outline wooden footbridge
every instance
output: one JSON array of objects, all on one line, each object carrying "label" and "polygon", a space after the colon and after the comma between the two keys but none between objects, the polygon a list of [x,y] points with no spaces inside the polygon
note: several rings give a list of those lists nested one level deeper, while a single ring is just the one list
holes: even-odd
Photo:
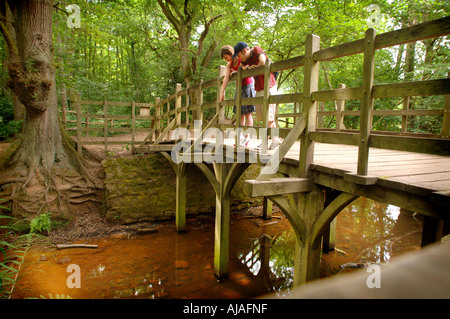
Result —
[{"label": "wooden footbridge", "polygon": [[[248,191],[251,196],[264,198],[264,217],[270,219],[271,203],[275,203],[289,220],[296,234],[296,255],[294,275],[295,285],[319,278],[320,252],[329,248],[332,243],[335,218],[344,207],[360,196],[395,205],[424,215],[422,246],[440,240],[444,222],[450,218],[450,84],[449,78],[379,85],[374,75],[374,57],[377,50],[397,45],[450,34],[450,16],[441,19],[403,29],[381,34],[369,28],[362,39],[328,48],[321,49],[319,36],[309,35],[306,40],[304,55],[245,71],[241,70],[231,78],[237,81],[237,98],[219,102],[219,90],[224,75],[221,68],[217,78],[184,88],[177,84],[175,92],[164,99],[158,99],[154,105],[153,125],[147,137],[139,143],[134,142],[133,153],[159,152],[171,162],[176,174],[176,224],[179,231],[185,231],[186,185],[186,170],[189,165],[196,165],[207,177],[216,194],[216,218],[214,270],[219,279],[226,277],[229,251],[230,197],[232,186],[255,158],[262,172],[255,180],[246,181]],[[303,67],[303,92],[270,96],[266,88],[263,97],[243,99],[239,91],[242,78],[263,74],[267,80],[270,73]],[[319,64],[324,61],[363,53],[362,86],[318,91]],[[226,129],[236,130],[241,128],[237,120],[234,124],[225,118],[225,107],[236,105],[239,115],[241,104],[263,104],[263,122],[255,128],[256,136],[252,137],[263,142],[263,149],[233,147],[239,136],[225,135]],[[294,126],[277,129],[284,142],[275,150],[267,150],[267,136],[277,133],[258,129],[267,127],[268,104],[293,103],[295,112],[288,114],[278,114],[278,119],[291,118]],[[407,133],[406,126],[410,117],[424,115],[442,117],[441,135]],[[373,116],[401,116],[404,124],[400,133],[372,131]],[[442,109],[424,110],[409,109],[408,99],[413,96],[444,95]],[[384,98],[404,98],[404,108],[386,111],[374,109],[374,100]],[[344,116],[359,116],[359,130],[344,130],[339,124]],[[337,125],[335,130],[321,129],[317,120],[324,116],[335,116]],[[343,106],[347,100],[360,100],[360,110],[347,112]],[[332,111],[320,111],[318,104],[336,100],[336,109]],[[217,97],[210,101],[204,101],[204,90],[216,89]],[[209,121],[203,118],[204,109],[215,109],[215,114]],[[177,133],[182,128],[191,136],[182,140]],[[263,174],[268,167],[277,167],[276,173]],[[223,134],[208,135],[212,128],[219,129]],[[205,157],[214,159],[209,164]],[[174,156],[175,148],[179,157]],[[78,123],[83,115],[79,114]]]}]

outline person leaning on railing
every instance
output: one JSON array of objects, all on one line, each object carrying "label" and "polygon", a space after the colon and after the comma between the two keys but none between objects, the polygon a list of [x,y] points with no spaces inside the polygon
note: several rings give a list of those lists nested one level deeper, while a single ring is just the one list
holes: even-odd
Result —
[{"label": "person leaning on railing", "polygon": [[[258,46],[251,48],[245,42],[239,41],[234,47],[234,53],[233,57],[239,57],[241,60],[242,68],[245,70],[254,68],[260,66],[265,65],[267,59],[267,56],[263,49]],[[264,75],[259,75],[254,77],[255,83],[256,97],[264,96]],[[275,128],[275,114],[276,104],[269,104],[268,115],[268,128]],[[277,82],[274,74],[270,72],[270,95],[277,95]],[[280,145],[280,140],[278,136],[273,136],[271,146],[270,144],[269,149],[274,149]],[[256,111],[257,119],[262,120],[262,106],[256,104]]]},{"label": "person leaning on railing", "polygon": [[[221,88],[220,93],[220,102],[224,101],[225,94],[225,90],[228,84],[230,77],[233,73],[237,71],[242,61],[234,55],[234,51],[233,47],[229,45],[226,45],[221,48],[220,52],[221,58],[227,61],[224,78]],[[242,127],[245,123],[249,126],[253,126],[253,120],[252,113],[255,112],[255,105],[241,105],[241,111],[240,124]],[[253,77],[242,78],[242,98],[250,98],[256,96]],[[240,141],[240,145],[245,147],[249,144],[250,138],[249,134],[245,135],[241,134]],[[234,106],[233,111],[236,115],[236,106]]]}]

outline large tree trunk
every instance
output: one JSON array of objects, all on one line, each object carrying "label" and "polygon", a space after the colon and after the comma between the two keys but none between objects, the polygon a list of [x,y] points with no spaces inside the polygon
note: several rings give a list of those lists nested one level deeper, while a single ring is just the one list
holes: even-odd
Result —
[{"label": "large tree trunk", "polygon": [[[6,2],[1,5],[1,13],[5,20],[4,25],[5,28],[8,33],[10,38],[12,42],[16,43],[16,38],[15,29],[13,25],[14,16],[9,6]],[[19,100],[14,92],[11,93],[14,107],[14,120],[18,121],[20,120],[24,120],[25,116],[25,108]],[[15,53],[12,48],[8,45],[7,56],[6,54],[7,59],[7,63],[12,63],[11,59],[15,57]]]},{"label": "large tree trunk", "polygon": [[[185,83],[190,84],[194,75],[198,70],[198,64],[206,68],[210,61],[213,53],[221,39],[213,40],[200,64],[198,62],[203,50],[203,45],[212,24],[223,16],[219,15],[210,18],[207,22],[205,16],[203,16],[204,23],[203,25],[204,29],[197,41],[197,52],[195,53],[190,47],[192,31],[199,27],[192,21],[196,20],[195,16],[205,12],[204,4],[198,3],[196,8],[194,2],[185,1],[183,3],[166,0],[158,0],[158,3],[161,8],[163,13],[178,34],[178,42],[179,46],[181,67]],[[222,38],[228,31],[230,27],[228,26],[219,32]]]},{"label": "large tree trunk", "polygon": [[[25,216],[43,211],[66,212],[70,196],[63,192],[62,188],[69,192],[72,188],[67,186],[67,176],[83,176],[85,181],[84,186],[89,185],[83,164],[63,131],[59,119],[55,75],[53,64],[52,21],[53,8],[51,0],[8,1],[12,10],[16,12],[15,28],[16,34],[16,43],[6,41],[11,48],[11,62],[8,66],[10,78],[8,84],[26,109],[23,137],[19,145],[6,164],[0,183],[6,189],[4,185],[11,181],[10,193],[15,215]],[[88,194],[89,186],[83,190]],[[9,35],[4,33],[5,39]]]}]

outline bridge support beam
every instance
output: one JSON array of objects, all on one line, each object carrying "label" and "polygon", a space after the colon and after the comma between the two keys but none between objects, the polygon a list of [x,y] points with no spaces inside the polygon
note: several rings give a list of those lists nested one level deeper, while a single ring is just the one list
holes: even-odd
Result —
[{"label": "bridge support beam", "polygon": [[186,195],[187,191],[186,188],[187,176],[186,174],[187,164],[183,162],[178,163],[178,164],[174,162],[169,154],[165,152],[160,152],[171,164],[175,172],[176,176],[176,212],[175,210],[177,232],[184,232],[186,225]]},{"label": "bridge support beam", "polygon": [[[336,229],[337,225],[336,218],[334,218],[325,229],[323,233],[322,242],[322,253],[329,253],[335,249],[336,241]],[[333,200],[335,200],[342,192],[337,191],[332,189],[326,189],[325,194],[325,207],[329,206]]]},{"label": "bridge support beam", "polygon": [[315,184],[311,191],[292,195],[291,201],[281,195],[271,196],[270,198],[283,212],[290,222],[296,235],[294,271],[294,285],[297,286],[319,278],[321,249],[322,238],[330,228],[330,225],[342,209],[359,196],[341,192],[335,193],[326,197],[322,189]]},{"label": "bridge support beam", "polygon": [[214,168],[219,188],[216,192],[215,233],[214,256],[214,275],[220,280],[227,278],[228,274],[229,244],[230,209],[230,193],[225,192],[225,188],[226,178],[230,169],[229,164],[220,163],[222,164],[214,164]]},{"label": "bridge support beam", "polygon": [[267,220],[272,218],[272,214],[273,208],[272,202],[267,196],[263,197],[263,212],[262,210],[263,219],[265,219]]},{"label": "bridge support beam", "polygon": [[214,275],[220,280],[225,280],[228,276],[229,242],[230,208],[231,198],[230,194],[233,187],[241,175],[250,164],[248,163],[219,163],[213,162],[213,172],[205,163],[196,163],[197,167],[203,172],[208,179],[215,190],[216,198],[215,234],[214,257]]},{"label": "bridge support beam", "polygon": [[[204,163],[195,163],[200,170],[205,174],[212,186],[216,195],[215,234],[214,257],[214,274],[220,280],[226,279],[228,275],[229,243],[230,209],[231,199],[231,190],[239,178],[250,164],[248,163],[228,163],[224,162],[220,163],[213,162],[213,171]],[[187,178],[186,173],[187,164],[183,162],[175,163],[169,154],[165,152],[160,153],[169,160],[176,174],[176,225],[178,233],[186,231],[186,182]]]},{"label": "bridge support beam", "polygon": [[297,204],[298,213],[305,224],[305,233],[301,242],[297,240],[295,248],[296,249],[295,253],[296,257],[294,265],[294,285],[299,285],[319,278],[320,271],[321,243],[320,241],[314,241],[311,235],[311,230],[315,222],[324,209],[324,194],[317,186],[313,190],[307,193],[300,193]]},{"label": "bridge support beam", "polygon": [[181,163],[176,166],[176,224],[177,232],[184,232],[186,225],[186,192],[187,194],[186,185],[187,178],[186,173],[186,164]]}]

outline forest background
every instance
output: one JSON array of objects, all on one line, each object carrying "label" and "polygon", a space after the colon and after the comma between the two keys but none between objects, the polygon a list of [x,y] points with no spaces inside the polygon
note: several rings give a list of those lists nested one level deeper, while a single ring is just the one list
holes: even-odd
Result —
[{"label": "forest background", "polygon": [[[306,35],[311,33],[319,36],[321,49],[363,38],[366,29],[374,27],[378,34],[448,16],[450,2],[434,0],[409,0],[403,1],[381,0],[339,0],[327,1],[277,0],[273,1],[245,0],[230,1],[220,0],[124,0],[64,0],[55,2],[53,21],[54,51],[59,105],[71,109],[68,89],[80,93],[83,99],[96,100],[152,102],[174,92],[176,83],[186,84],[216,78],[219,65],[225,65],[219,54],[219,48],[226,44],[232,45],[242,40],[253,46],[261,46],[273,62],[303,55]],[[375,63],[375,84],[445,78],[450,70],[450,43],[447,36],[397,46],[377,51]],[[24,111],[7,86],[8,76],[5,43],[0,43],[0,57],[2,65],[0,72],[0,140],[20,134]],[[319,90],[335,88],[343,82],[348,88],[362,85],[362,54],[320,63]],[[279,90],[286,93],[301,92],[303,80],[302,69],[282,71],[278,77]],[[411,120],[407,130],[414,132],[439,133],[443,117],[421,116]],[[423,109],[443,108],[444,96],[415,97],[410,102],[410,108]],[[401,123],[401,117],[374,118],[374,129],[399,131]],[[376,100],[375,109],[393,109],[402,107],[401,99]],[[348,128],[358,128],[357,117],[348,116],[343,123]],[[73,24],[76,12],[70,9],[70,5],[79,5],[79,26]],[[359,109],[359,101],[347,101],[346,110]],[[281,113],[293,111],[293,105],[279,105]],[[230,84],[227,97],[233,98],[234,88]],[[333,119],[326,120],[324,126],[334,127]],[[89,113],[103,112],[100,106]],[[211,99],[215,99],[215,92],[210,92]],[[332,109],[334,103],[324,106]]]}]

